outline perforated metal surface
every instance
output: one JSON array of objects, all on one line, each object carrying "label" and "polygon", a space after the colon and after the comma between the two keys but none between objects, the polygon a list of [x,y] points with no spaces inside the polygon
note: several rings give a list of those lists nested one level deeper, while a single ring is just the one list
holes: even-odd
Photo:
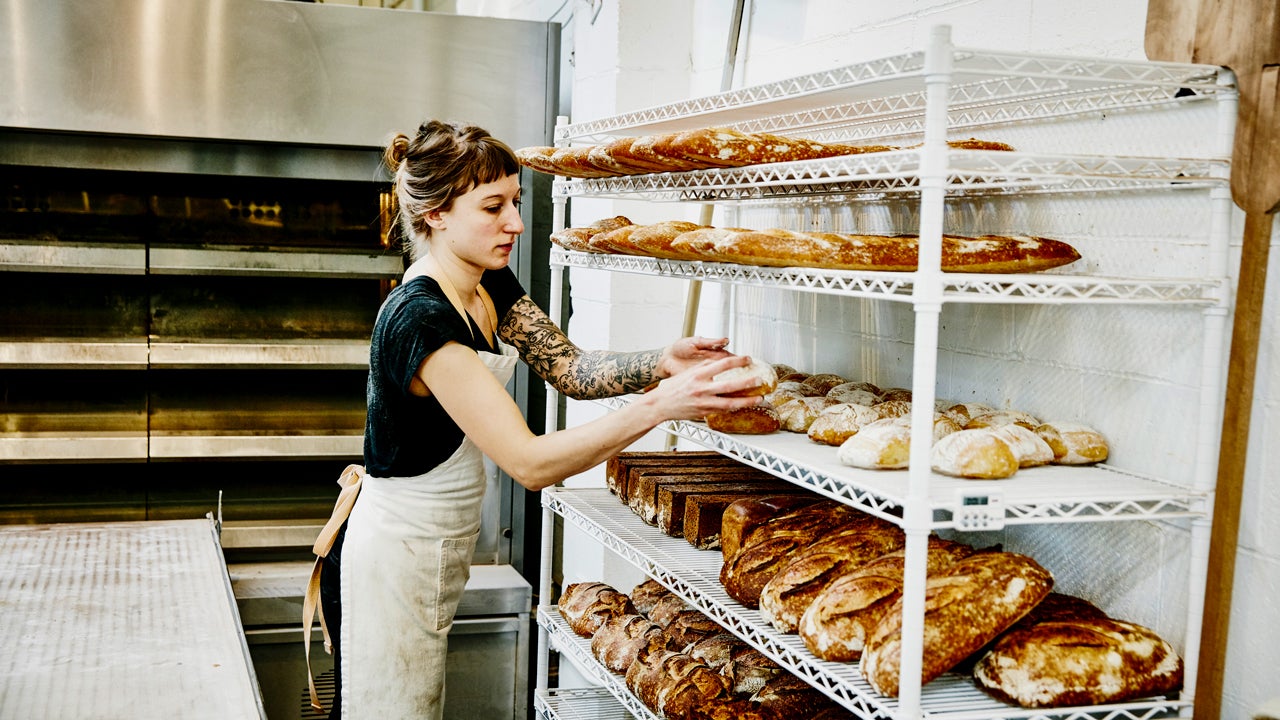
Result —
[{"label": "perforated metal surface", "polygon": [[0,718],[19,720],[83,718],[153,718],[214,719],[264,717],[259,691],[244,641],[223,561],[210,520],[0,527],[0,648]]},{"label": "perforated metal surface", "polygon": [[540,717],[546,720],[631,720],[634,716],[610,694],[607,689],[589,688],[587,689],[563,689],[540,691],[535,695],[535,707]]},{"label": "perforated metal surface", "polygon": [[[668,537],[643,523],[607,489],[543,490],[543,504],[682,597],[714,620],[862,718],[896,718],[899,708],[896,699],[879,696],[862,677],[856,663],[823,662],[808,652],[799,636],[780,634],[762,620],[758,612],[744,607],[728,596],[718,580],[722,560],[718,552],[696,550],[682,539]],[[1070,719],[1105,718],[1109,720],[1169,717],[1190,703],[1160,700],[1113,705],[1098,709],[1074,708],[1051,710],[1026,710],[999,703],[975,688],[970,677],[950,673],[924,686],[921,700],[924,717],[954,720],[988,720],[1038,718]],[[594,678],[621,700],[631,696],[620,678],[604,670],[591,656],[589,640],[575,635],[554,607],[539,608],[539,623],[548,629],[557,648],[572,655],[578,664],[597,670]]]}]

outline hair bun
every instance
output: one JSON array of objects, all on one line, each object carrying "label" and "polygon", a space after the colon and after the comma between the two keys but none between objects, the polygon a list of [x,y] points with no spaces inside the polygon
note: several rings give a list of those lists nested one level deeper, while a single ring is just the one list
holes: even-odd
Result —
[{"label": "hair bun", "polygon": [[394,173],[398,170],[399,166],[405,159],[409,150],[410,138],[403,134],[396,134],[388,144],[384,154],[384,161],[389,170]]}]

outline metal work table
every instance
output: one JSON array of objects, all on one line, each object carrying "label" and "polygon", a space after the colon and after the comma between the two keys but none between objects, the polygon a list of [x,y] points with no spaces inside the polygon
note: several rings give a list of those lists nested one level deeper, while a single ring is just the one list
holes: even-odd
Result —
[{"label": "metal work table", "polygon": [[262,701],[212,520],[67,524],[0,527],[0,677],[0,719],[81,718],[265,718]]}]

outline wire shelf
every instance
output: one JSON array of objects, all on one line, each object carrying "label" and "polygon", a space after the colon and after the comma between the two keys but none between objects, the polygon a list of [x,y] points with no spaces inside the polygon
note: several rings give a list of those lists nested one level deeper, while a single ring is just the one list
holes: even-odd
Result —
[{"label": "wire shelf", "polygon": [[537,614],[538,624],[547,630],[551,645],[563,655],[567,655],[587,678],[603,687],[611,695],[616,704],[639,720],[660,720],[626,686],[624,677],[612,673],[596,660],[590,648],[590,640],[574,633],[555,606],[539,606]]},{"label": "wire shelf", "polygon": [[598,688],[564,689],[540,690],[535,694],[534,703],[539,716],[545,720],[630,720],[634,716],[606,689]]},{"label": "wire shelf", "polygon": [[[887,195],[918,196],[921,150],[895,150],[812,160],[752,165],[742,167],[598,178],[558,179],[553,184],[553,197],[605,197],[668,201],[736,201],[847,193],[869,195],[878,199]],[[1226,160],[1070,155],[1040,155],[1020,152],[985,150],[954,150],[947,152],[947,193],[952,196],[1007,194],[1132,191],[1177,186],[1183,189],[1226,186],[1230,166]]]},{"label": "wire shelf", "polygon": [[[923,51],[888,57],[595,120],[557,127],[554,140],[562,144],[571,140],[594,140],[624,131],[635,134],[673,132],[715,124],[750,131],[784,132],[836,125],[852,119],[877,128],[855,134],[843,133],[840,138],[920,134],[923,123],[925,56]],[[1235,92],[1234,78],[1218,66],[1049,56],[955,48],[951,49],[952,79],[948,102],[952,128],[1050,119],[1103,110],[1133,109],[1174,102],[1194,102],[1215,94]]]},{"label": "wire shelf", "polygon": [[[757,611],[743,607],[726,594],[718,579],[722,562],[719,552],[697,550],[681,539],[669,537],[645,524],[607,490],[553,488],[542,491],[542,504],[680,596],[721,625],[864,720],[899,717],[897,700],[878,695],[863,678],[855,664],[821,661],[808,652],[799,636],[781,634],[763,621]],[[1028,710],[1000,703],[978,690],[968,676],[950,673],[924,686],[921,700],[924,717],[954,720],[1081,720],[1085,718],[1143,720],[1170,717],[1191,704],[1177,700],[1155,699],[1096,707]],[[539,622],[549,629],[558,646],[577,655],[576,659],[600,669],[602,683],[617,697],[619,680],[596,663],[590,653],[589,641],[572,634],[555,608],[539,608]]]},{"label": "wire shelf", "polygon": [[[1172,278],[1117,278],[1048,274],[987,274],[943,273],[943,301],[956,303],[1045,304],[1085,303],[1090,304],[1172,304],[1202,306],[1224,305],[1229,294],[1228,280]],[[763,287],[783,288],[813,293],[905,302],[912,302],[915,273],[832,270],[797,267],[771,267],[697,261],[682,261],[640,256],[567,251],[553,246],[549,261],[554,265]]]},{"label": "wire shelf", "polygon": [[[1021,469],[1009,479],[990,481],[967,480],[931,472],[929,484],[929,504],[933,529],[994,530],[1009,525],[1082,522],[1154,520],[1205,516],[1206,500],[1205,494],[1106,465],[1078,466],[1050,465]],[[829,497],[893,522],[901,522],[900,514],[906,503],[907,472],[864,470],[844,465],[837,460],[836,448],[813,442],[804,434],[781,431],[765,435],[731,435],[712,430],[699,421],[670,421],[660,426],[666,431]],[[613,410],[625,406],[630,400],[625,397],[597,401]]]}]

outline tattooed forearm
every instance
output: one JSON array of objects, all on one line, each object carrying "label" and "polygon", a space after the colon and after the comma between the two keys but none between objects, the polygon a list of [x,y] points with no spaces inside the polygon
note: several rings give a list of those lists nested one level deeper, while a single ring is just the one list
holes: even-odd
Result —
[{"label": "tattooed forearm", "polygon": [[573,344],[527,296],[520,299],[506,316],[499,334],[514,346],[533,371],[565,395],[577,399],[594,399],[638,391],[651,383],[661,355],[660,350],[623,353],[604,351],[585,351]]}]

